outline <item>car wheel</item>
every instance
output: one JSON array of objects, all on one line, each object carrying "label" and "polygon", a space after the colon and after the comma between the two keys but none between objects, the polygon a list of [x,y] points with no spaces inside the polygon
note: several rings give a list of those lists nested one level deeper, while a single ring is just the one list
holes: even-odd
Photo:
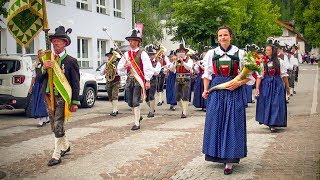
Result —
[{"label": "car wheel", "polygon": [[81,101],[81,107],[87,108],[91,108],[94,104],[96,99],[95,92],[95,90],[91,87],[86,87],[86,88],[83,95],[84,95],[82,100]]}]

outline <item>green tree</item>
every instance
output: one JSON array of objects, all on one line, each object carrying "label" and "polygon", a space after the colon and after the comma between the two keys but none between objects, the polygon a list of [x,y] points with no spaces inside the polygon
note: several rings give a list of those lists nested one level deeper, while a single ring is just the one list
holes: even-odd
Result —
[{"label": "green tree", "polygon": [[[275,6],[268,0],[249,0],[242,8],[240,4],[235,7],[240,7],[247,13],[239,14],[241,28],[237,30],[236,34],[238,34],[235,39],[235,44],[243,47],[246,44],[250,44],[254,43],[260,46],[264,45],[266,43],[266,39],[271,36],[276,36],[281,35],[281,28],[275,22],[280,16],[279,10],[279,6]],[[239,4],[244,2],[237,1]]]},{"label": "green tree", "polygon": [[303,13],[303,17],[305,18],[306,23],[305,32],[305,36],[308,40],[308,41],[312,46],[316,46],[319,47],[320,45],[320,10],[319,12],[320,6],[320,1],[318,0],[311,0],[310,3],[309,9],[307,10]]},{"label": "green tree", "polygon": [[0,16],[3,15],[6,19],[7,15],[7,8],[6,10],[5,5],[8,1],[9,3],[9,0],[0,0]]},{"label": "green tree", "polygon": [[294,5],[294,8],[293,19],[296,31],[301,33],[304,34],[304,30],[306,25],[306,22],[303,15],[304,11],[307,10],[309,6],[310,0],[295,0],[293,1]]},{"label": "green tree", "polygon": [[[6,10],[5,5],[8,1],[9,3],[9,0],[0,0],[0,17],[2,16],[2,17],[6,18],[7,16],[7,8]],[[2,24],[4,24],[4,23],[1,18],[0,19],[0,30],[2,28]]]},{"label": "green tree", "polygon": [[214,45],[214,41],[216,38],[216,29],[220,26],[225,24],[230,26],[233,30],[235,35],[234,42],[235,44],[243,47],[248,43],[256,43],[261,44],[265,42],[267,37],[281,34],[280,28],[276,25],[275,20],[280,17],[279,8],[273,6],[269,0],[237,0],[239,1],[228,0],[174,0],[171,7],[174,10],[169,19],[167,26],[172,29],[171,33],[175,36],[174,40],[181,40],[183,37],[189,45],[196,48],[207,45]]},{"label": "green tree", "polygon": [[[141,6],[142,12],[138,12],[134,15],[136,15],[135,22],[140,22],[144,24],[143,37],[143,45],[152,44],[150,43],[155,44],[162,39],[163,39],[163,35],[162,30],[163,26],[161,25],[158,10],[159,0],[151,0],[153,1],[147,0],[140,0],[136,1],[139,2]],[[137,10],[137,7],[136,8],[135,6],[134,10]],[[136,3],[136,7],[137,6],[137,3]],[[134,5],[134,0],[133,3]]]}]

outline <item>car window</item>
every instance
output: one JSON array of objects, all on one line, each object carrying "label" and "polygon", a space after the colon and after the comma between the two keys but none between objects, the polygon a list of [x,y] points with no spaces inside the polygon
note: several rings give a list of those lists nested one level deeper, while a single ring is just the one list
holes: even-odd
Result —
[{"label": "car window", "polygon": [[20,70],[21,66],[20,61],[14,60],[0,60],[0,74],[9,74],[17,71]]}]

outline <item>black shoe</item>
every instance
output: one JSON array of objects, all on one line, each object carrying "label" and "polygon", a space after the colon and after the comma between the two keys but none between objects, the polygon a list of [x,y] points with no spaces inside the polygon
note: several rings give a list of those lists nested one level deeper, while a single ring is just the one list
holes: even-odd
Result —
[{"label": "black shoe", "polygon": [[139,130],[140,128],[140,124],[139,126],[133,125],[131,129],[132,130]]},{"label": "black shoe", "polygon": [[150,112],[149,112],[147,116],[147,117],[151,118],[149,117],[154,117],[154,114]]},{"label": "black shoe", "polygon": [[62,149],[61,152],[61,154],[60,152],[61,157],[65,156],[66,153],[70,151],[70,146],[66,149],[68,150],[63,151]]},{"label": "black shoe", "polygon": [[186,118],[186,116],[187,115],[183,114],[182,113],[181,118]]},{"label": "black shoe", "polygon": [[230,168],[232,169],[226,168],[224,170],[224,175],[228,175],[232,174],[233,170],[234,169]]},{"label": "black shoe", "polygon": [[59,159],[51,158],[53,159],[50,159],[47,165],[49,166],[53,166],[61,163],[61,158]]},{"label": "black shoe", "polygon": [[278,130],[274,129],[269,130],[272,132],[270,133],[277,133],[277,131]]},{"label": "black shoe", "polygon": [[117,116],[117,112],[113,112],[109,114],[112,116]]}]

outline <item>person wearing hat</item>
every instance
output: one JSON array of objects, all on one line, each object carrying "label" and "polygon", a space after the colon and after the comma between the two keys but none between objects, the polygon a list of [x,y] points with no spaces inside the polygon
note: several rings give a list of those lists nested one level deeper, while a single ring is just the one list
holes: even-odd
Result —
[{"label": "person wearing hat", "polygon": [[[275,43],[276,48],[277,46],[277,51],[279,60],[283,63],[285,68],[286,68],[288,75],[293,69],[293,65],[292,67],[289,61],[289,59],[287,55],[284,51],[283,48],[284,50],[285,45],[278,41],[276,42]],[[290,89],[289,85],[289,81],[288,78],[283,78],[286,90],[287,94],[286,92],[286,103],[289,103]]]},{"label": "person wearing hat", "polygon": [[298,82],[299,65],[302,61],[301,55],[298,51],[298,47],[294,44],[290,49],[291,54],[290,59],[290,63],[292,64],[293,68],[293,78],[291,78],[292,92],[292,94],[296,94],[295,87],[296,82]]},{"label": "person wearing hat", "polygon": [[192,68],[193,64],[193,60],[189,58],[188,54],[187,56],[188,49],[186,49],[182,43],[176,51],[177,55],[177,60],[170,66],[170,70],[176,72],[176,80],[175,87],[176,95],[176,99],[179,105],[182,109],[181,119],[182,118],[186,118],[188,105],[188,100],[189,100],[188,96],[190,85],[190,81]]},{"label": "person wearing hat", "polygon": [[[167,104],[170,104],[170,110],[175,111],[177,103],[176,98],[175,85],[176,77],[176,73],[170,70],[169,67],[170,65],[169,66],[165,66],[166,70],[167,70],[168,74],[166,81],[166,96]],[[170,62],[169,64],[171,64],[176,61],[177,58],[176,53],[173,49],[170,53],[169,58]]]},{"label": "person wearing hat", "polygon": [[[161,52],[156,58],[157,58],[156,60],[160,63],[161,67],[161,70],[158,76],[157,77],[158,81],[157,85],[158,101],[157,106],[161,106],[164,103],[163,98],[164,84],[167,72],[165,67],[167,67],[170,62],[169,58],[164,54],[163,53],[165,52]],[[161,49],[161,45],[155,47],[156,53],[160,53],[159,52]]]},{"label": "person wearing hat", "polygon": [[[79,98],[80,82],[80,74],[77,59],[67,54],[65,47],[66,48],[71,42],[71,38],[67,35],[73,31],[69,28],[66,32],[64,26],[60,26],[55,29],[55,34],[49,36],[49,39],[53,46],[53,53],[56,59],[50,59],[50,57],[45,57],[46,60],[44,61],[42,70],[44,78],[44,83],[46,88],[46,92],[49,93],[49,86],[47,86],[48,81],[48,77],[47,70],[51,67],[55,73],[60,73],[59,77],[60,76],[64,76],[68,82],[65,82],[68,87],[64,86],[54,86],[54,99],[55,111],[49,113],[50,120],[51,124],[51,128],[54,133],[55,137],[55,146],[54,151],[52,157],[48,163],[48,166],[53,166],[61,163],[61,159],[66,153],[70,151],[70,144],[66,138],[64,124],[66,118],[70,115],[70,111],[74,112],[78,109],[78,105],[80,104]],[[70,86],[71,97],[67,97],[71,99],[70,104],[66,102],[69,102],[64,98],[66,97],[64,93],[60,93],[60,90],[65,90]],[[60,70],[53,69],[54,64],[57,64],[54,62],[55,60],[60,67]]]},{"label": "person wearing hat", "polygon": [[155,59],[156,50],[155,49],[153,45],[152,44],[145,47],[151,61],[152,65],[154,69],[154,74],[151,79],[150,82],[150,89],[147,90],[146,95],[147,93],[146,101],[150,109],[148,114],[147,117],[154,117],[155,107],[155,95],[157,88],[157,79],[159,74],[161,70],[161,66],[160,62]]},{"label": "person wearing hat", "polygon": [[[140,129],[140,122],[142,119],[140,115],[140,105],[141,99],[142,85],[147,91],[150,87],[150,81],[154,73],[153,67],[151,63],[150,59],[148,55],[145,51],[139,49],[139,44],[143,41],[137,34],[137,30],[133,29],[131,36],[124,38],[129,42],[130,46],[130,50],[124,53],[118,64],[117,69],[119,75],[122,76],[128,75],[126,89],[127,102],[129,106],[133,109],[134,115],[134,124],[130,130],[136,130]],[[134,70],[138,75],[137,79],[133,76]],[[144,84],[140,85],[141,81]],[[140,82],[139,84],[138,79]]]},{"label": "person wearing hat", "polygon": [[[117,109],[118,102],[118,98],[120,83],[120,77],[117,72],[117,65],[120,59],[118,58],[117,58],[111,62],[110,61],[109,67],[113,67],[111,68],[107,68],[107,64],[108,64],[110,59],[113,55],[113,47],[112,49],[111,47],[109,52],[105,54],[106,58],[106,62],[101,66],[100,73],[101,75],[105,75],[106,77],[111,74],[115,74],[114,79],[106,78],[106,89],[108,94],[108,98],[109,100],[112,104],[112,109],[113,107],[112,113],[109,114],[112,116],[116,116],[118,113],[118,107]],[[108,72],[108,71],[112,71],[113,72]]]}]

